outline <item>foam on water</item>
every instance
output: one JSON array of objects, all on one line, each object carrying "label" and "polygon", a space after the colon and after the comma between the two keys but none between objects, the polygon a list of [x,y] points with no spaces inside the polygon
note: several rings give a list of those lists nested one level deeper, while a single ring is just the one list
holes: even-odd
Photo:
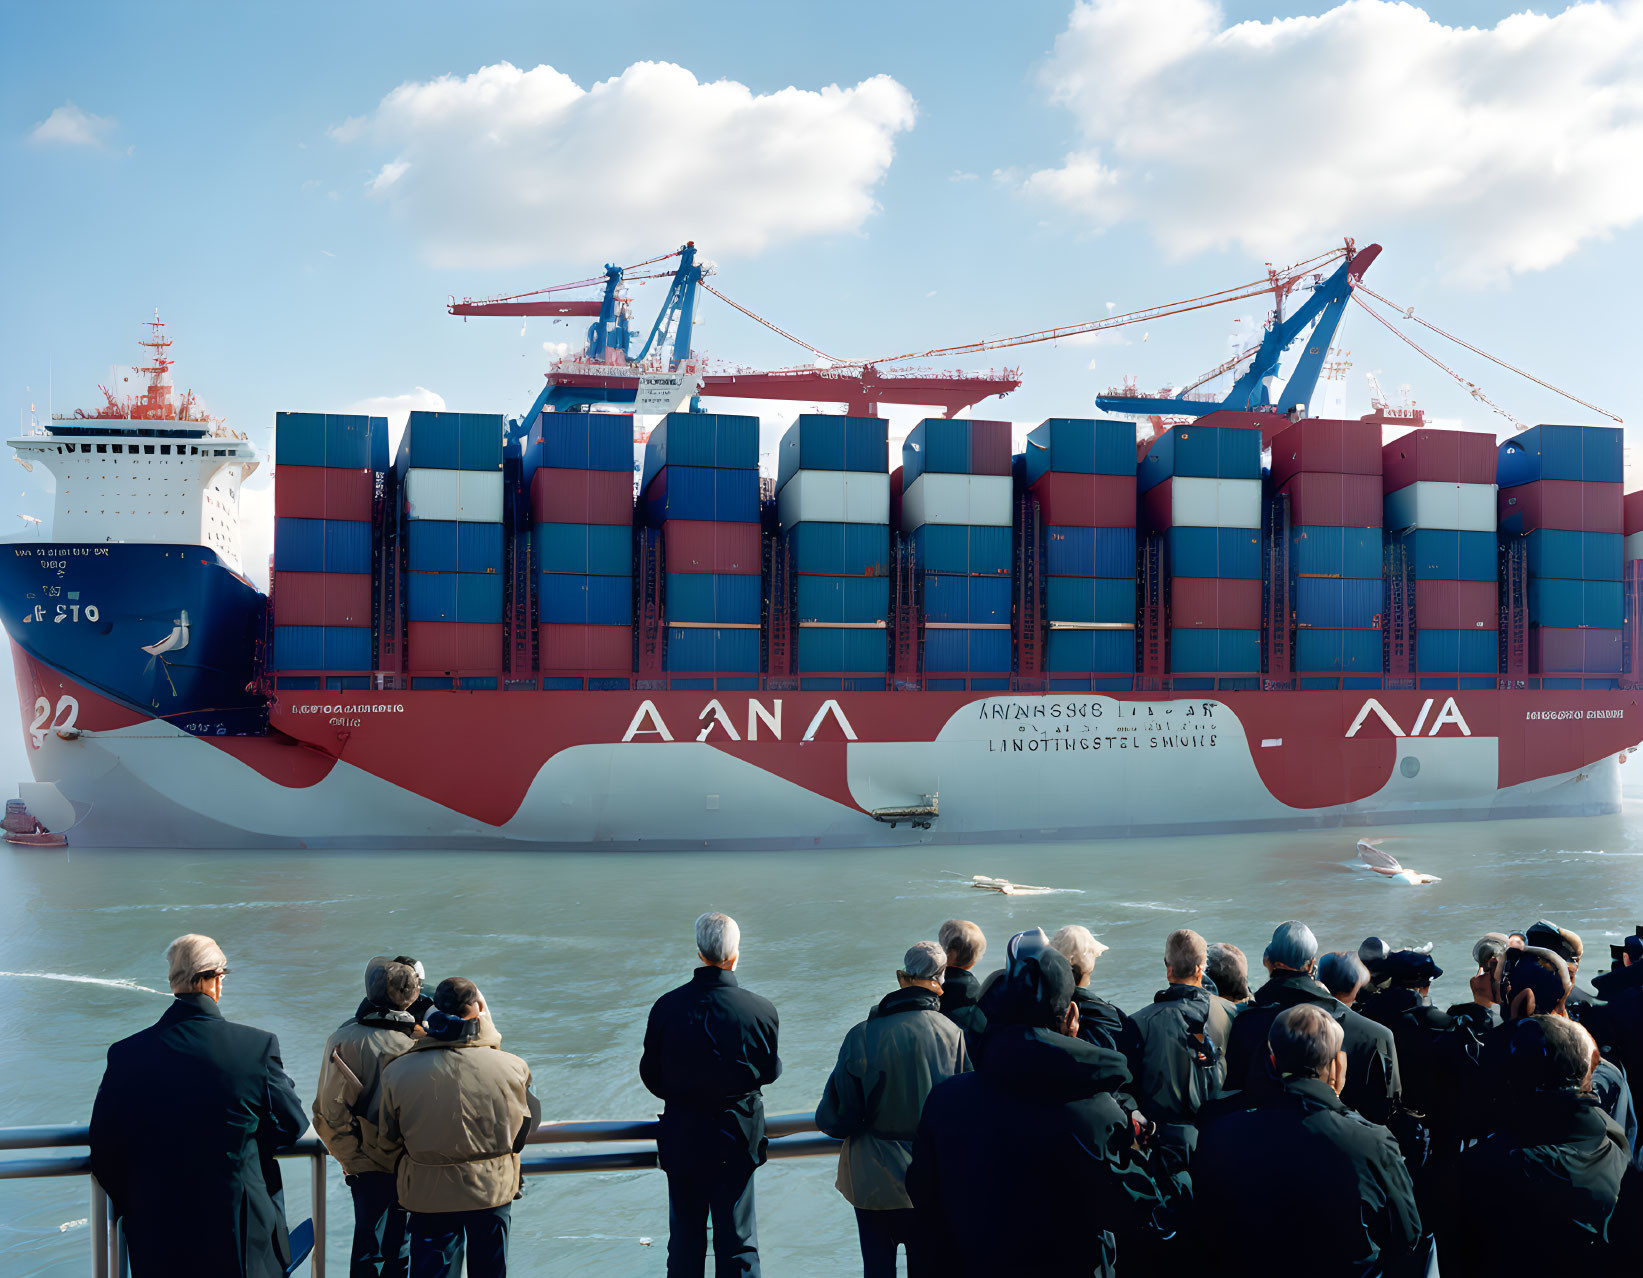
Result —
[{"label": "foam on water", "polygon": [[55,981],[79,984],[86,984],[159,995],[164,994],[169,998],[169,992],[156,990],[126,979],[116,978],[103,978],[63,973],[0,971],[0,977]]}]

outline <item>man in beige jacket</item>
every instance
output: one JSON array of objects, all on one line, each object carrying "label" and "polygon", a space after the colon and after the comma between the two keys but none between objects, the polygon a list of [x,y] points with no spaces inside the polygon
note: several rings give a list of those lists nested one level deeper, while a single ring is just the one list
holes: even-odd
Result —
[{"label": "man in beige jacket", "polygon": [[381,956],[370,959],[365,972],[366,996],[354,1016],[335,1031],[325,1044],[312,1111],[315,1131],[342,1169],[353,1200],[355,1224],[349,1267],[350,1278],[405,1278],[410,1253],[405,1211],[399,1206],[392,1166],[378,1165],[366,1147],[366,1129],[375,1127],[367,1116],[376,1098],[383,1065],[409,1049],[421,1029],[408,1009],[421,991],[416,969]]},{"label": "man in beige jacket", "polygon": [[522,1188],[520,1153],[541,1119],[528,1065],[518,1057],[505,1052],[482,995],[472,981],[455,976],[439,983],[426,1022],[427,1035],[383,1068],[371,1154],[380,1164],[396,1168],[398,1202],[409,1213],[411,1272],[419,1278],[441,1278],[461,1271],[465,1250],[468,1278],[501,1278],[506,1272],[506,1250],[511,1204]]}]

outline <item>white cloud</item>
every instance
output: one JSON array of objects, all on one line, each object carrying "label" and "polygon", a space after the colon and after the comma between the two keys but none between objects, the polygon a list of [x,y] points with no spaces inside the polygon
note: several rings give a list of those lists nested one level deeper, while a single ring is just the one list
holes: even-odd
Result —
[{"label": "white cloud", "polygon": [[1586,242],[1643,221],[1643,4],[1635,0],[1574,5],[1556,15],[1517,13],[1490,27],[1448,27],[1411,4],[1351,0],[1320,15],[1229,24],[1214,0],[1080,0],[1042,72],[1051,97],[1072,113],[1084,141],[1056,167],[1039,170],[1018,183],[1023,190],[1081,213],[1096,229],[1142,221],[1167,251],[1179,256],[1235,244],[1255,256],[1305,255],[1348,233],[1367,241],[1416,227],[1437,237],[1445,273],[1475,285],[1555,265]]},{"label": "white cloud", "polygon": [[28,140],[35,145],[56,145],[102,147],[117,125],[116,119],[86,112],[71,101],[66,101],[42,121],[38,122],[28,135]]},{"label": "white cloud", "polygon": [[788,88],[762,95],[735,81],[699,82],[691,72],[671,63],[640,62],[586,90],[550,65],[524,71],[505,62],[469,74],[401,84],[365,116],[350,118],[330,132],[339,143],[364,143],[384,154],[366,188],[412,227],[436,267],[508,267],[548,260],[626,258],[662,252],[692,238],[720,256],[756,254],[770,244],[814,235],[857,231],[876,208],[874,193],[893,159],[895,135],[913,126],[916,107],[907,89],[886,75],[875,76],[852,87]]},{"label": "white cloud", "polygon": [[395,452],[411,411],[445,411],[446,403],[442,396],[418,385],[412,392],[393,396],[378,396],[362,399],[348,406],[345,412],[387,417],[389,425],[390,458]]}]

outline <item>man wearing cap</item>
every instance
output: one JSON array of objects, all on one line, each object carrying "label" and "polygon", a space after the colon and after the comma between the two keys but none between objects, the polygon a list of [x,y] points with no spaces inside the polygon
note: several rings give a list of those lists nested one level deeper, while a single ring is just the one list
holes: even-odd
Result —
[{"label": "man wearing cap", "polygon": [[282,1278],[290,1261],[280,1172],[274,1154],[293,1145],[307,1127],[307,1116],[281,1061],[279,1043],[272,1033],[225,1020],[218,1006],[229,969],[223,950],[208,936],[189,934],[176,938],[166,951],[173,1002],[155,1025],[113,1045],[94,1106],[89,1137],[93,1175],[108,1193],[124,1227],[134,1275],[203,1274]]},{"label": "man wearing cap", "polygon": [[1391,1031],[1338,1002],[1313,976],[1320,946],[1307,925],[1291,920],[1277,926],[1262,958],[1270,977],[1233,1023],[1227,1051],[1226,1087],[1258,1088],[1272,1083],[1266,1039],[1277,1014],[1290,1007],[1311,1003],[1326,1009],[1341,1026],[1348,1063],[1341,1099],[1372,1122],[1384,1123],[1400,1101],[1401,1087],[1395,1042]]},{"label": "man wearing cap", "polygon": [[695,925],[695,948],[700,963],[689,982],[661,996],[650,1011],[639,1070],[645,1088],[665,1102],[657,1140],[659,1162],[668,1179],[669,1210],[668,1276],[700,1278],[705,1264],[708,1219],[712,1219],[716,1278],[759,1274],[753,1174],[767,1158],[762,1088],[779,1078],[778,1017],[773,1003],[741,987],[734,973],[739,960],[740,926],[724,913],[701,914]]},{"label": "man wearing cap", "polygon": [[383,1065],[410,1048],[420,1028],[408,1008],[418,999],[421,983],[414,968],[383,956],[371,958],[365,969],[365,996],[354,1016],[335,1031],[325,1044],[312,1111],[315,1131],[342,1168],[355,1208],[349,1278],[403,1278],[408,1269],[410,1245],[405,1212],[398,1204],[393,1166],[379,1164],[368,1151],[376,1133],[369,1115],[376,1097]]},{"label": "man wearing cap", "polygon": [[[1568,967],[1570,982],[1570,990],[1565,1002],[1566,1011],[1571,1019],[1584,1022],[1597,1002],[1597,993],[1578,982],[1578,974],[1583,954],[1583,942],[1577,933],[1541,919],[1530,926],[1525,933],[1527,946],[1549,949],[1560,956]],[[1594,1026],[1590,1032],[1602,1042],[1600,1033]]]},{"label": "man wearing cap", "polygon": [[1122,1054],[1080,1041],[1072,969],[1063,955],[1041,942],[1042,932],[1012,938],[1005,976],[992,990],[987,1045],[975,1072],[953,1076],[931,1091],[919,1122],[906,1184],[931,1246],[938,1274],[984,1278],[1020,1271],[1067,1276],[1108,1274],[1127,1239],[1143,1237],[1166,1201],[1148,1157],[1136,1149],[1132,1125],[1114,1093],[1130,1080]]},{"label": "man wearing cap", "polygon": [[895,1278],[897,1247],[906,1247],[909,1275],[930,1273],[905,1180],[915,1134],[926,1098],[934,1086],[970,1068],[963,1031],[941,1013],[939,1003],[946,958],[943,945],[921,940],[907,951],[897,975],[898,988],[885,996],[846,1036],[816,1112],[816,1126],[825,1134],[842,1139],[836,1187],[856,1211],[865,1278]]}]

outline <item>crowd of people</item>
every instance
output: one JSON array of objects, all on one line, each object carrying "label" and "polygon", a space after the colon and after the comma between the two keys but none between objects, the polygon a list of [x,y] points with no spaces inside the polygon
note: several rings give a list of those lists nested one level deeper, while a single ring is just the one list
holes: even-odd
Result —
[{"label": "crowd of people", "polygon": [[[856,1213],[864,1278],[895,1274],[900,1250],[910,1276],[1153,1274],[1194,1266],[1219,1274],[1418,1275],[1635,1273],[1643,1245],[1643,1152],[1638,1151],[1638,1078],[1643,1076],[1643,928],[1611,951],[1611,968],[1584,986],[1581,937],[1548,921],[1477,941],[1468,998],[1440,1009],[1431,997],[1440,969],[1429,954],[1368,938],[1353,951],[1325,952],[1304,922],[1279,923],[1261,955],[1267,978],[1252,989],[1244,951],[1179,928],[1164,940],[1161,990],[1129,1014],[1096,992],[1092,977],[1105,947],[1082,925],[1012,935],[999,969],[977,978],[988,941],[974,922],[952,919],[905,951],[892,988],[845,1037],[816,1110],[816,1127],[841,1141],[836,1187]],[[522,1193],[521,1152],[542,1118],[527,1063],[502,1049],[482,993],[470,979],[449,977],[425,994],[422,964],[404,955],[370,960],[360,1007],[326,1042],[311,1114],[314,1129],[344,1171],[356,1211],[350,1278],[505,1274],[511,1204]],[[167,949],[173,1004],[156,1025],[112,1046],[91,1122],[92,1167],[125,1225],[133,1274],[284,1275],[290,1261],[276,1153],[297,1141],[309,1122],[271,1034],[226,1020],[219,1010],[228,959],[211,938],[186,934]],[[753,1183],[768,1154],[762,1091],[781,1074],[776,1007],[737,982],[741,931],[728,915],[708,912],[695,922],[696,971],[651,1007],[638,1074],[663,1105],[656,1146],[669,1191],[668,1275],[702,1275],[711,1242],[717,1278],[760,1273]]]}]

